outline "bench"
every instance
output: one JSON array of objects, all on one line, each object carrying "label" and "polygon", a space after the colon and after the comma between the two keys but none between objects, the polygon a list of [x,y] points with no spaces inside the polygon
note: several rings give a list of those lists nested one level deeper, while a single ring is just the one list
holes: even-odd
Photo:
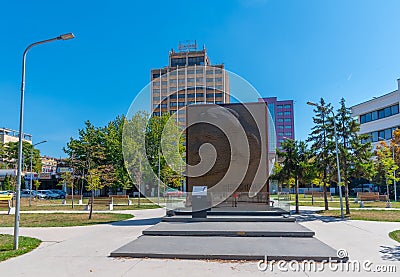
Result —
[{"label": "bench", "polygon": [[[306,199],[306,195],[310,195],[314,197],[320,197],[320,198],[324,197],[324,192],[314,191],[305,191],[304,196]],[[327,196],[328,197],[330,198],[331,197],[331,193],[330,192],[326,192]]]},{"label": "bench", "polygon": [[78,200],[78,205],[82,205],[82,201],[83,195],[77,195],[73,194],[75,195],[66,195],[64,200],[63,203],[64,204],[66,204],[67,200],[73,200],[71,199]]},{"label": "bench", "polygon": [[126,202],[128,206],[132,204],[132,202],[129,197],[129,195],[109,195],[110,202],[114,204],[114,200],[121,200],[126,201]]},{"label": "bench", "polygon": [[16,208],[12,207],[12,195],[6,196],[0,196],[0,207],[6,207],[8,210],[8,215],[13,214],[15,213],[15,209]]},{"label": "bench", "polygon": [[379,195],[379,201],[388,201],[389,199],[388,200],[388,195],[384,194],[385,195]]},{"label": "bench", "polygon": [[379,201],[380,199],[379,192],[358,192],[357,195],[357,199],[360,201]]},{"label": "bench", "polygon": [[89,210],[90,208],[91,203],[92,205],[92,199],[93,201],[93,205],[104,205],[109,207],[109,210],[113,210],[113,203],[111,199],[107,198],[93,198],[95,199],[89,198],[87,206],[86,205],[86,210]]}]

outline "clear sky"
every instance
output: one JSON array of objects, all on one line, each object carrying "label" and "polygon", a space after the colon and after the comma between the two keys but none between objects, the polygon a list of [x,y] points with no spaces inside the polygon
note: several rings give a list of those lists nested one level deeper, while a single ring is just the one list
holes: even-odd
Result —
[{"label": "clear sky", "polygon": [[298,0],[154,1],[87,1],[22,0],[2,2],[0,10],[0,126],[18,130],[18,124],[22,52],[28,44],[72,31],[77,39],[61,42],[54,42],[31,49],[27,62],[25,117],[25,132],[32,134],[34,142],[49,140],[40,147],[42,154],[59,157],[64,155],[62,149],[71,136],[76,137],[85,120],[90,119],[96,126],[102,126],[120,114],[125,114],[136,94],[149,82],[150,69],[167,65],[169,49],[177,47],[179,41],[196,40],[201,45],[205,44],[212,63],[225,63],[226,68],[246,78],[262,95],[295,100],[295,129],[297,139],[306,139],[312,124],[312,108],[305,104],[307,100],[318,101],[321,96],[338,107],[339,98],[344,97],[350,106],[397,89],[396,79],[400,77],[400,1],[342,0]]}]

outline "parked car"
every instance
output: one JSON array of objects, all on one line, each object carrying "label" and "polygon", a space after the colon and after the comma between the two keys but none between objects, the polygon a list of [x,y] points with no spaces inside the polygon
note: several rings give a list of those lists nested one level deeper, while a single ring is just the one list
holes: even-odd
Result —
[{"label": "parked car", "polygon": [[59,198],[61,199],[65,198],[66,194],[63,190],[57,189],[51,189],[50,191],[54,193],[59,195],[58,199]]},{"label": "parked car", "polygon": [[0,196],[3,195],[9,196],[10,195],[14,195],[14,193],[9,191],[0,191]]},{"label": "parked car", "polygon": [[184,192],[178,190],[173,188],[168,188],[163,194],[164,197],[180,197],[184,195]]},{"label": "parked car", "polygon": [[[46,196],[42,198],[49,199],[55,199],[60,197],[60,195],[51,191],[52,190],[38,190],[38,193],[45,195]],[[40,196],[39,198],[41,198]]]},{"label": "parked car", "polygon": [[36,197],[36,191],[32,190],[30,194],[30,190],[22,190],[20,194],[20,197],[23,198],[29,198],[30,196],[35,197]]},{"label": "parked car", "polygon": [[378,192],[379,190],[378,186],[373,184],[361,184],[363,185],[359,185],[352,189],[350,190],[354,193],[361,192]]}]

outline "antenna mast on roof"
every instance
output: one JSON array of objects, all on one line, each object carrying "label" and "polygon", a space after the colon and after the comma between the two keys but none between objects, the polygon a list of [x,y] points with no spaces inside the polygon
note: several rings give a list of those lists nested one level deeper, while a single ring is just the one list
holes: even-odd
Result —
[{"label": "antenna mast on roof", "polygon": [[178,50],[182,52],[186,51],[197,50],[197,44],[196,40],[187,40],[182,42],[180,41],[178,46]]}]

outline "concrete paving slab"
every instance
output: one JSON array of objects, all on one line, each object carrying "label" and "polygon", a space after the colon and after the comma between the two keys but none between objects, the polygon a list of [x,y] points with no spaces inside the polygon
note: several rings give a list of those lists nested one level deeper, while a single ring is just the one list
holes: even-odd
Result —
[{"label": "concrete paving slab", "polygon": [[174,216],[166,216],[161,219],[164,222],[296,222],[296,217],[274,216],[250,216],[252,217],[247,216],[221,215],[210,215],[206,218],[192,218],[191,215],[178,215]]},{"label": "concrete paving slab", "polygon": [[162,222],[143,231],[143,235],[164,236],[216,236],[257,237],[312,237],[316,234],[309,229],[295,222]]},{"label": "concrete paving slab", "polygon": [[178,236],[141,236],[136,240],[129,243],[114,251],[109,255],[113,257],[152,258],[208,259],[229,260],[259,260],[264,259],[266,255],[269,260],[310,260],[319,261],[338,260],[335,250],[329,246],[314,238],[296,238],[264,237],[200,237]]}]

